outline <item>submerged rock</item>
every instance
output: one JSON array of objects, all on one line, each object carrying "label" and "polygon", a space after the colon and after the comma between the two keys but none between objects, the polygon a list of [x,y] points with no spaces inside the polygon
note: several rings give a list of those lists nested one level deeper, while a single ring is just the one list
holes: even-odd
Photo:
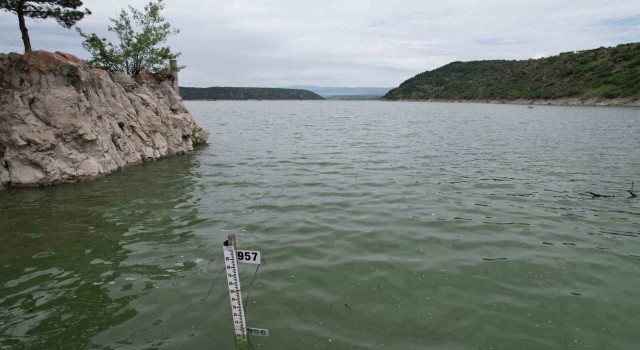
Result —
[{"label": "submerged rock", "polygon": [[83,61],[69,54],[36,51],[28,54],[0,54],[0,188],[10,186],[34,186],[88,180],[141,162],[192,151],[195,144],[207,142],[208,133],[196,124],[173,87],[172,77],[168,75],[139,74],[135,79],[123,73],[110,74],[103,70],[89,68]]}]

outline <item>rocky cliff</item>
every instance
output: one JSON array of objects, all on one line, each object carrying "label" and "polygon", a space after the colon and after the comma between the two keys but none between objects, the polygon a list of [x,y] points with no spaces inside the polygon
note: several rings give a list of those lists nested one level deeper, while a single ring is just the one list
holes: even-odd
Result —
[{"label": "rocky cliff", "polygon": [[141,162],[192,151],[195,144],[206,142],[208,134],[195,123],[173,86],[172,75],[139,74],[135,79],[125,74],[112,74],[86,66],[83,61],[69,54],[38,51],[28,54],[0,54],[0,187],[46,185],[92,179]]}]

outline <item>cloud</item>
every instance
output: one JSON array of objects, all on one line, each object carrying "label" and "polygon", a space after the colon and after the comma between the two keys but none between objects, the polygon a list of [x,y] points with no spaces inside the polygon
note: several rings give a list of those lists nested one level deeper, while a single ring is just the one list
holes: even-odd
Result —
[{"label": "cloud", "polygon": [[506,45],[510,45],[525,44],[525,42],[523,41],[507,38],[479,38],[474,40],[473,39],[473,44],[478,45],[497,46]]},{"label": "cloud", "polygon": [[620,43],[635,41],[635,42],[640,41],[640,15],[635,15],[631,16],[620,16],[607,18],[593,23],[593,26],[599,29],[608,36]]},{"label": "cloud", "polygon": [[640,26],[640,15],[636,15],[632,16],[620,17],[615,18],[611,18],[598,22],[597,25],[609,27],[636,27]]},{"label": "cloud", "polygon": [[[287,0],[168,0],[164,15],[182,32],[168,41],[173,49],[183,53],[179,62],[188,66],[181,74],[181,84],[188,86],[279,86],[302,85],[359,86],[396,86],[408,78],[451,62],[488,59],[524,59],[541,55],[615,45],[623,42],[640,41],[640,14],[640,3],[623,0],[582,0],[577,7],[575,1],[543,0],[521,0],[516,2],[504,0],[429,2],[421,0],[326,0],[322,2]],[[81,38],[73,31],[66,30],[50,20],[28,23],[34,47],[50,50],[61,50],[87,58],[81,47]],[[94,13],[79,23],[83,30],[105,35],[110,17],[115,17],[119,9],[131,5],[140,9],[148,0],[84,0],[85,5]],[[15,16],[0,12],[0,51],[20,51],[22,46]]]}]

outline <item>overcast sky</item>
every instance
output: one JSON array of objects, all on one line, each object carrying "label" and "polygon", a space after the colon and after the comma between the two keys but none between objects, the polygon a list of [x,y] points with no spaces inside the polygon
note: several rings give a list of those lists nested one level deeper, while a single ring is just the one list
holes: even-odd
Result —
[{"label": "overcast sky", "polygon": [[[188,66],[180,75],[181,86],[254,86],[277,87],[297,85],[394,87],[418,73],[436,68],[452,61],[492,59],[522,59],[546,56],[565,52],[640,41],[640,0],[578,0],[572,1],[550,0],[467,0],[453,1],[405,0],[328,0],[318,1],[296,0],[167,0],[165,14],[170,23],[182,31],[168,41],[174,51],[181,51],[180,63]],[[27,20],[34,49],[68,52],[87,59],[81,45],[81,39],[75,31],[62,28],[53,20],[38,21]],[[131,5],[142,9],[147,0],[85,0],[84,4],[94,13],[77,24],[85,31],[107,36],[108,18],[116,16],[118,9]],[[22,52],[23,48],[15,15],[0,12],[0,52]]]}]

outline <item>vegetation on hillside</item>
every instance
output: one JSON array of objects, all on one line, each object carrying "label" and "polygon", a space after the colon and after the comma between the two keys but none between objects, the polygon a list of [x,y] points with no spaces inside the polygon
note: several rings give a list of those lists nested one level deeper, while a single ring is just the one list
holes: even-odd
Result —
[{"label": "vegetation on hillside", "polygon": [[615,47],[563,53],[559,55],[545,58],[520,61],[494,60],[488,61],[454,62],[437,69],[419,74],[387,93],[383,98],[387,100],[424,100],[435,99],[458,100],[498,100],[578,98],[584,100],[592,98],[610,99],[617,98],[627,98],[640,99],[640,42]]},{"label": "vegetation on hillside", "polygon": [[322,100],[322,97],[310,91],[298,89],[268,88],[242,87],[212,87],[206,88],[184,87],[180,87],[180,94],[184,100]]}]

